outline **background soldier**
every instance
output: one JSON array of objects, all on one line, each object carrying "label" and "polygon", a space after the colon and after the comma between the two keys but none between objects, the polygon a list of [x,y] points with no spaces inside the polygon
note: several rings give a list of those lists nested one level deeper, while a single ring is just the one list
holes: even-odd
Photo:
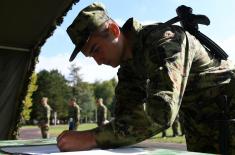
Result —
[{"label": "background soldier", "polygon": [[[175,120],[174,123],[173,122],[171,129],[172,127],[172,133],[173,131],[172,137],[175,137],[179,135],[179,128],[178,130],[179,126],[179,122],[180,124],[179,119],[179,115],[177,115]],[[162,130],[162,136],[163,138],[167,136],[166,131],[168,130],[164,130],[163,132]]]},{"label": "background soldier", "polygon": [[41,105],[39,106],[38,115],[38,126],[39,126],[41,130],[42,138],[49,138],[49,130],[50,122],[51,108],[48,104],[47,101],[48,103],[48,99],[47,97],[43,97],[41,100]]},{"label": "background soldier", "polygon": [[179,128],[178,130],[179,126],[179,115],[177,115],[175,120],[173,124],[172,123],[172,127],[173,135],[171,136],[175,137],[179,135]]},{"label": "background soldier", "polygon": [[168,135],[166,135],[166,130],[163,130],[162,133],[162,138],[164,138]]},{"label": "background soldier", "polygon": [[180,126],[181,136],[184,136],[185,132],[184,127],[184,123],[183,125],[184,121],[182,118],[183,117],[179,115],[179,122]]},{"label": "background soldier", "polygon": [[97,109],[97,125],[100,126],[101,126],[108,122],[107,119],[107,109],[105,105],[103,104],[103,100],[104,99],[100,98],[96,101]]},{"label": "background soldier", "polygon": [[80,120],[80,108],[78,104],[76,102],[76,98],[71,98],[68,103],[69,106],[68,111],[68,117],[69,121],[73,121],[69,123],[71,124],[70,125],[73,125],[71,126],[70,126],[70,130],[77,130]]}]

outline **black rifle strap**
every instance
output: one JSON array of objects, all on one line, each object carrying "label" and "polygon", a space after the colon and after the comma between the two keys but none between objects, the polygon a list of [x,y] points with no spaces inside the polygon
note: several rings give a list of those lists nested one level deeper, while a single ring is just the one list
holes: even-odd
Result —
[{"label": "black rifle strap", "polygon": [[209,38],[198,30],[198,24],[209,25],[210,23],[210,21],[208,17],[204,15],[198,15],[192,14],[192,8],[182,5],[176,9],[176,11],[178,16],[175,17],[164,23],[164,24],[169,25],[171,25],[177,22],[180,22],[181,26],[187,31],[196,37],[204,46],[209,52],[217,58],[221,60],[227,60],[228,56],[227,54],[222,48]]}]

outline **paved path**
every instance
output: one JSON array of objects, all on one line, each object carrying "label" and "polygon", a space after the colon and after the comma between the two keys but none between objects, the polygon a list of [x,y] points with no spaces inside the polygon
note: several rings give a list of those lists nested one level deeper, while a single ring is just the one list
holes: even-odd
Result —
[{"label": "paved path", "polygon": [[173,143],[163,143],[155,142],[152,140],[146,140],[140,143],[135,145],[136,146],[138,146],[146,148],[149,150],[154,150],[158,148],[163,149],[168,149],[177,150],[186,151],[186,146],[185,144]]},{"label": "paved path", "polygon": [[28,129],[24,128],[21,128],[19,131],[19,139],[36,139],[41,138],[41,132],[39,128],[26,128]]},{"label": "paved path", "polygon": [[[178,150],[186,150],[186,146],[185,144],[171,143],[163,143],[155,142],[152,140],[146,140],[134,146],[138,146],[148,148],[149,150],[159,148],[169,149]],[[27,128],[28,129],[21,128],[19,132],[20,134],[19,139],[36,139],[41,138],[41,132],[39,128],[31,128],[33,129]]]}]

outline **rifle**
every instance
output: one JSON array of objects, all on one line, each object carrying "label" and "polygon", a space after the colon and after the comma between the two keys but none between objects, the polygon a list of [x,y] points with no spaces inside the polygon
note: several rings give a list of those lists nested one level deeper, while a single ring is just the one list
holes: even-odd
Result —
[{"label": "rifle", "polygon": [[207,50],[213,55],[220,60],[227,60],[228,56],[226,52],[219,46],[213,41],[205,35],[198,30],[198,24],[209,25],[210,23],[210,21],[208,17],[204,15],[196,15],[192,13],[193,9],[184,5],[180,5],[176,10],[177,16],[165,22],[165,24],[170,25],[171,25],[177,22],[180,22],[181,26],[187,31],[196,37]]}]

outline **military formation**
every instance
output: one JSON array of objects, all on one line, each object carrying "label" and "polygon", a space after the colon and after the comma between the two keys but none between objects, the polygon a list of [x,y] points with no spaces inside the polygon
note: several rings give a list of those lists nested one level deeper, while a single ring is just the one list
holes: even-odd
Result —
[{"label": "military formation", "polygon": [[[42,138],[49,138],[49,130],[51,117],[52,109],[48,103],[48,98],[46,97],[42,97],[40,104],[39,109],[37,112],[37,115],[38,125],[41,131]],[[69,127],[68,128],[69,130],[73,130],[75,131],[77,130],[80,123],[81,112],[81,108],[79,106],[76,101],[77,101],[76,98],[71,98],[68,102],[68,115],[67,119]],[[108,123],[107,116],[107,108],[103,103],[103,98],[100,98],[96,100],[97,109],[97,113],[96,117],[97,121],[96,120],[97,126],[101,126],[107,123]]]}]

